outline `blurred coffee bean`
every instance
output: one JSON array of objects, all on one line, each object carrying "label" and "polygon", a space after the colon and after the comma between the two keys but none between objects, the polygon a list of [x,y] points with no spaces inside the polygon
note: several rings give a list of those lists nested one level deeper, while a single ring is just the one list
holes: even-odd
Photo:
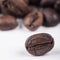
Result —
[{"label": "blurred coffee bean", "polygon": [[44,16],[44,21],[43,25],[49,27],[56,26],[59,22],[59,16],[56,12],[56,11],[50,8],[46,8],[43,10]]},{"label": "blurred coffee bean", "polygon": [[2,31],[6,30],[4,31],[9,30],[16,28],[18,24],[16,20],[17,19],[11,16],[5,15],[6,16],[2,15],[4,16],[0,16],[0,30],[4,30]]},{"label": "blurred coffee bean", "polygon": [[60,14],[60,0],[57,0],[57,1],[54,7],[55,7],[56,11]]},{"label": "blurred coffee bean", "polygon": [[43,13],[40,11],[35,10],[33,11],[26,16],[23,21],[24,24],[29,30],[33,31],[37,29],[38,27],[42,25],[43,21]]},{"label": "blurred coffee bean", "polygon": [[30,10],[27,4],[27,0],[26,1],[24,0],[5,0],[3,3],[2,7],[1,5],[2,13],[4,14],[8,14],[18,17],[22,17],[26,15]]},{"label": "blurred coffee bean", "polygon": [[41,0],[40,5],[44,7],[53,7],[56,1],[57,0]]}]

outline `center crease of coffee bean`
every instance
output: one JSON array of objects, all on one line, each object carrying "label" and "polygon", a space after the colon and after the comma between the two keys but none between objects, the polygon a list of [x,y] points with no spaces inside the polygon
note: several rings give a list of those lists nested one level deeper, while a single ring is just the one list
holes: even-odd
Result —
[{"label": "center crease of coffee bean", "polygon": [[36,21],[38,17],[38,13],[37,12],[32,15],[33,19],[31,21],[29,26],[32,26],[35,21]]},{"label": "center crease of coffee bean", "polygon": [[32,47],[41,46],[39,47],[46,46],[53,43],[53,41],[51,42],[44,43],[40,44],[37,44],[33,46],[30,47]]}]

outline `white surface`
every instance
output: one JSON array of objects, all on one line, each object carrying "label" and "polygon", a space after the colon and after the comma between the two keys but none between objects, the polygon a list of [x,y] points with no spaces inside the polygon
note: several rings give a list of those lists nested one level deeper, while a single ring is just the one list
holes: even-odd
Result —
[{"label": "white surface", "polygon": [[[60,60],[60,24],[55,27],[50,28],[42,27],[42,26],[36,31],[32,32],[27,29],[22,25],[22,27],[20,26],[19,25],[16,29],[8,31],[0,31],[0,60]],[[34,34],[38,34],[36,33],[48,33],[52,35],[54,37],[55,41],[55,45],[54,49],[53,49],[47,54],[43,56],[36,57],[31,55],[26,51],[25,46],[25,42],[28,37]]]}]

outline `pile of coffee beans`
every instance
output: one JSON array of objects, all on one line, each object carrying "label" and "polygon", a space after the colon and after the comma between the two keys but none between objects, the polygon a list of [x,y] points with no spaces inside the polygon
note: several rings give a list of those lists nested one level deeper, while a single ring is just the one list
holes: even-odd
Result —
[{"label": "pile of coffee beans", "polygon": [[[9,15],[16,19],[18,18],[22,18],[23,22],[23,23],[25,26],[27,28],[32,31],[34,31],[39,27],[42,25],[48,27],[52,27],[57,25],[60,21],[60,0],[0,0],[0,14],[4,15],[1,17],[0,15],[0,20],[7,25],[7,24],[10,25],[6,22],[7,23],[4,22],[7,18],[9,22],[13,20],[11,20],[12,17],[8,17]],[[1,27],[0,30],[6,29],[4,30],[10,30],[6,27],[3,28],[2,26],[0,26]],[[14,24],[16,25],[15,22]],[[3,16],[3,20],[2,18]],[[1,22],[0,24],[1,25]],[[4,29],[1,29],[2,28]]]},{"label": "pile of coffee beans", "polygon": [[[26,28],[32,31],[36,31],[35,30],[39,28],[37,27],[43,26],[48,27],[52,27],[58,25],[60,21],[60,0],[0,0],[0,30],[6,31],[7,30],[11,30],[17,27],[18,25],[17,18],[22,18],[23,23]],[[27,51],[31,54],[35,56],[40,56],[45,54],[51,50],[54,46],[54,41],[53,37],[49,34],[45,33],[39,33],[41,34],[37,34],[32,36],[28,38],[25,44]]]}]

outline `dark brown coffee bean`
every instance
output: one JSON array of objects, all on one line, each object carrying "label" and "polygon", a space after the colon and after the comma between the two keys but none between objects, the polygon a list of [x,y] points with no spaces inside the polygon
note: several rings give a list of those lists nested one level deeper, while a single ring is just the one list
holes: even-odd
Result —
[{"label": "dark brown coffee bean", "polygon": [[56,0],[41,0],[40,4],[41,6],[45,6],[46,7],[51,6],[51,7],[55,4]]},{"label": "dark brown coffee bean", "polygon": [[50,8],[47,8],[43,10],[44,16],[44,21],[43,25],[48,27],[52,27],[57,25],[59,22],[59,16],[56,11]]},{"label": "dark brown coffee bean", "polygon": [[35,10],[33,11],[26,16],[23,21],[24,25],[30,30],[33,31],[37,29],[38,27],[42,25],[43,21],[43,13],[39,11]]},{"label": "dark brown coffee bean", "polygon": [[40,34],[33,35],[27,39],[26,43],[25,44],[27,51],[31,54],[35,56],[40,56],[45,54],[51,50],[54,46],[54,40],[52,36],[48,34],[44,33],[40,33]]},{"label": "dark brown coffee bean", "polygon": [[57,0],[57,1],[54,7],[55,7],[56,11],[60,14],[60,0]]},{"label": "dark brown coffee bean", "polygon": [[15,18],[11,16],[5,15],[7,16],[2,15],[4,16],[0,16],[0,30],[10,30],[16,28],[18,24],[17,23],[16,18]]},{"label": "dark brown coffee bean", "polygon": [[27,4],[27,0],[26,1],[24,0],[5,0],[3,3],[3,5],[1,7],[3,13],[5,14],[9,14],[14,16],[21,17],[25,16],[30,10]]}]

